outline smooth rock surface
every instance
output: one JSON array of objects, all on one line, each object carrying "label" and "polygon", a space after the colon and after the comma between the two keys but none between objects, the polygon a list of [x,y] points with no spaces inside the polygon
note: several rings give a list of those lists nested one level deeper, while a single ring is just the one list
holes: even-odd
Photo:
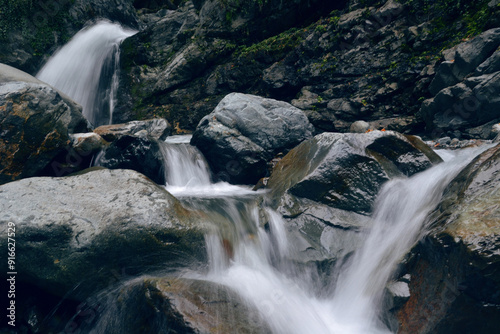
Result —
[{"label": "smooth rock surface", "polygon": [[69,143],[69,133],[88,131],[88,124],[81,113],[81,107],[70,99],[53,88],[26,73],[9,66],[0,64],[0,184],[18,179],[37,175],[50,164],[53,158],[65,150]]},{"label": "smooth rock surface", "polygon": [[287,189],[292,194],[299,197],[303,197],[329,205],[336,208],[352,211],[363,214],[368,214],[371,210],[373,202],[382,184],[390,178],[394,177],[409,176],[428,168],[433,164],[442,160],[418,138],[410,136],[406,136],[390,131],[373,131],[365,134],[356,134],[324,133],[304,142],[289,152],[276,166],[269,180],[268,184],[275,196],[281,196]]},{"label": "smooth rock surface", "polygon": [[262,177],[266,175],[266,163],[278,153],[289,150],[304,140],[312,137],[313,128],[302,111],[285,102],[237,93],[233,93],[226,96],[219,104],[213,112],[202,119],[193,135],[191,143],[199,148],[206,158],[215,174],[225,174],[231,183],[245,183],[254,184]]},{"label": "smooth rock surface", "polygon": [[[184,209],[178,201],[163,188],[153,183],[143,175],[131,170],[110,170],[102,169],[64,178],[31,178],[9,183],[0,187],[0,232],[6,236],[9,225],[15,224],[16,234],[16,267],[18,278],[60,296],[70,293],[71,298],[82,299],[114,282],[113,272],[120,272],[125,268],[130,275],[161,269],[187,266],[205,257],[205,244],[202,224],[194,213]],[[7,238],[0,238],[0,247],[7,249]]]},{"label": "smooth rock surface", "polygon": [[272,333],[261,319],[257,310],[249,306],[235,293],[223,286],[211,282],[192,279],[174,278],[140,277],[125,284],[110,294],[102,307],[102,313],[94,325],[93,329],[109,333],[170,333],[201,334],[234,333],[263,334]]},{"label": "smooth rock surface", "polygon": [[141,121],[133,121],[122,124],[103,125],[95,129],[94,132],[102,137],[106,140],[111,142],[125,135],[135,135],[141,131],[145,131],[148,137],[160,140],[165,140],[168,135],[169,137],[171,130],[171,125],[165,119],[157,118],[158,119],[153,119]]}]

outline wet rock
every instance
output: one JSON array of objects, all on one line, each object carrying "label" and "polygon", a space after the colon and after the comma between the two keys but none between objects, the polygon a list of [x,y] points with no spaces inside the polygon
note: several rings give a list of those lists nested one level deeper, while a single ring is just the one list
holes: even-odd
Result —
[{"label": "wet rock", "polygon": [[107,143],[103,138],[96,133],[90,132],[92,133],[79,133],[70,135],[71,141],[71,146],[78,154],[85,155],[96,153],[103,149]]},{"label": "wet rock", "polygon": [[[31,178],[13,182],[0,186],[0,231],[6,234],[9,226],[16,225],[16,268],[19,279],[60,296],[70,293],[71,298],[82,299],[116,281],[115,273],[127,272],[130,276],[163,268],[167,265],[171,268],[188,265],[205,258],[203,228],[196,216],[182,207],[179,202],[164,189],[137,172],[128,170],[110,170],[103,169],[63,178]],[[1,238],[0,245],[7,249],[7,238]]]},{"label": "wet rock", "polygon": [[140,172],[159,184],[164,185],[166,181],[163,164],[163,158],[158,140],[153,138],[125,135],[123,135],[109,145],[105,150],[96,163],[97,165],[111,169],[131,169]]},{"label": "wet rock", "polygon": [[219,104],[213,112],[202,119],[193,135],[191,143],[199,148],[206,158],[215,174],[225,174],[230,182],[254,184],[262,177],[266,175],[267,162],[279,153],[290,149],[302,141],[312,136],[313,128],[302,111],[285,102],[237,93],[233,93],[226,96]]},{"label": "wet rock", "polygon": [[[324,261],[338,261],[349,255],[358,247],[370,225],[370,219],[363,215],[350,211],[342,210],[307,199],[294,196],[286,192],[279,201],[278,211],[284,219],[288,242],[292,246],[289,251],[288,258],[302,264],[318,263]],[[336,274],[331,272],[328,274]]]},{"label": "wet rock", "polygon": [[169,137],[171,130],[171,125],[164,119],[158,118],[154,119],[141,121],[133,121],[123,124],[104,125],[95,129],[94,132],[109,142],[113,141],[125,135],[131,136],[145,130],[145,134],[150,137],[159,140],[165,140],[168,135]]},{"label": "wet rock", "polygon": [[22,178],[39,175],[42,170],[47,167],[54,158],[68,146],[70,139],[68,134],[88,131],[88,124],[81,113],[81,107],[63,94],[26,73],[6,65],[0,64],[0,184]]},{"label": "wet rock", "polygon": [[194,334],[209,333],[271,333],[270,329],[262,321],[257,310],[245,303],[238,295],[227,288],[212,282],[180,278],[156,278],[141,278],[125,283],[123,287],[110,293],[102,308],[102,313],[93,327],[107,333],[137,333],[141,332],[154,333],[190,333]]},{"label": "wet rock", "polygon": [[448,186],[438,207],[431,217],[432,227],[428,234],[413,251],[416,258],[411,266],[410,298],[399,314],[401,324],[400,333],[494,333],[500,324],[500,274],[500,257],[499,253],[500,237],[500,230],[498,222],[500,217],[500,145],[483,153],[470,163]]},{"label": "wet rock", "polygon": [[411,136],[406,136],[390,131],[373,131],[365,134],[356,134],[324,133],[304,142],[289,152],[277,165],[269,180],[268,186],[276,196],[281,196],[287,189],[293,195],[306,198],[341,209],[368,215],[371,210],[373,202],[382,184],[390,178],[397,176],[410,176],[429,167],[433,164],[442,160],[418,138]]}]

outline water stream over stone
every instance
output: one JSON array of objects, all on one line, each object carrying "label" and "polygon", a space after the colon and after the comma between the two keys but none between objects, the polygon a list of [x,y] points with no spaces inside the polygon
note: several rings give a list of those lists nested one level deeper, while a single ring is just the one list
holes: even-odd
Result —
[{"label": "water stream over stone", "polygon": [[[442,154],[447,161],[409,178],[397,178],[387,182],[378,195],[372,214],[370,229],[352,256],[331,269],[337,271],[330,276],[339,278],[330,282],[318,282],[318,276],[289,258],[295,246],[289,240],[287,222],[279,213],[266,205],[266,191],[253,191],[248,187],[232,185],[224,182],[213,183],[210,171],[201,153],[189,144],[190,136],[172,136],[160,145],[165,162],[166,189],[181,201],[185,207],[204,213],[207,221],[214,227],[206,236],[209,263],[206,272],[195,271],[184,273],[185,277],[217,283],[228,287],[257,309],[262,319],[275,334],[342,334],[391,333],[391,328],[384,320],[382,302],[387,284],[393,277],[397,266],[411,248],[425,232],[427,215],[438,203],[444,188],[452,179],[478,152],[477,148]],[[108,22],[101,22],[82,30],[48,62],[40,72],[38,78],[51,84],[82,104],[84,114],[93,125],[111,123],[115,94],[118,82],[117,76],[120,42],[136,32]]]},{"label": "water stream over stone", "polygon": [[73,37],[69,42],[53,55],[39,72],[36,77],[41,80],[48,83],[61,91],[82,105],[84,115],[92,125],[97,126],[112,123],[112,117],[118,84],[119,56],[120,52],[119,45],[126,38],[136,33],[134,30],[126,29],[119,25],[106,21],[100,21],[94,25],[84,28]]},{"label": "water stream over stone", "polygon": [[[262,318],[275,333],[299,334],[316,333],[332,334],[391,333],[388,325],[381,320],[383,316],[382,303],[386,285],[391,279],[398,264],[424,232],[427,215],[438,203],[444,189],[451,180],[478,152],[478,148],[454,152],[443,152],[442,156],[447,161],[409,178],[395,179],[386,183],[378,196],[373,212],[371,230],[350,260],[340,268],[339,279],[323,292],[314,275],[300,269],[286,257],[294,246],[288,242],[286,223],[278,213],[262,204],[266,193],[255,193],[246,188],[223,183],[213,184],[206,182],[210,177],[201,157],[192,147],[190,153],[185,149],[169,156],[167,171],[184,181],[177,183],[169,178],[167,189],[180,199],[187,207],[205,212],[219,227],[206,237],[209,254],[210,268],[208,273],[191,273],[190,277],[215,282],[226,286],[235,291],[258,310]],[[179,142],[179,137],[172,140]]]}]

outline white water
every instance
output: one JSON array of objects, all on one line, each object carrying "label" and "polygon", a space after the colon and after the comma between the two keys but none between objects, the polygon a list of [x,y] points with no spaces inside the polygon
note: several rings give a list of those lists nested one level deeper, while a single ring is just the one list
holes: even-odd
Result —
[{"label": "white water", "polygon": [[191,135],[168,136],[164,144],[160,146],[164,161],[164,165],[166,184],[166,189],[171,193],[178,197],[194,196],[201,197],[223,196],[249,194],[254,194],[249,187],[245,187],[235,186],[225,182],[212,183],[209,167],[205,159],[196,147],[190,145]]},{"label": "white water", "polygon": [[83,29],[74,36],[69,42],[53,55],[35,77],[55,87],[83,106],[83,114],[92,125],[96,126],[112,123],[112,117],[118,85],[119,53],[119,44],[126,38],[136,33],[134,30],[126,29],[119,25],[105,21],[100,21],[94,25]]},{"label": "white water", "polygon": [[[207,237],[210,267],[209,273],[189,275],[222,284],[234,290],[250,304],[254,305],[273,332],[285,334],[367,334],[390,333],[389,329],[381,320],[381,302],[385,288],[398,264],[424,232],[427,214],[438,204],[443,190],[451,180],[482,148],[452,152],[444,152],[443,157],[450,160],[408,179],[396,179],[388,182],[381,191],[375,205],[372,229],[362,246],[341,270],[336,286],[323,292],[316,280],[306,271],[301,270],[286,257],[294,246],[288,242],[284,221],[279,214],[268,208],[259,209],[258,200],[259,194],[234,186],[220,186],[219,193],[216,185],[196,182],[193,187],[187,186],[180,193],[185,205],[205,212],[219,227]],[[192,185],[191,179],[198,175],[184,176],[183,180]],[[196,169],[182,167],[181,170],[188,174]],[[167,189],[180,190],[169,185]],[[180,159],[193,160],[185,157]]]}]

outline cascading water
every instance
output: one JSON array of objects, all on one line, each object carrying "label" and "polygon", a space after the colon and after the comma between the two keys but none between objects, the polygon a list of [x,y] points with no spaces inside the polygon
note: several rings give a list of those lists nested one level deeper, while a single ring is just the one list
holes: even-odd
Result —
[{"label": "cascading water", "polygon": [[119,55],[119,45],[126,38],[136,33],[134,30],[126,29],[119,25],[106,21],[100,21],[94,25],[83,29],[74,36],[69,42],[53,55],[35,77],[50,84],[78,102],[83,108],[83,114],[92,125],[96,126],[112,123],[112,117],[118,85]]},{"label": "cascading water", "polygon": [[[204,182],[192,182],[199,171],[200,163],[196,153],[191,152],[189,157],[177,157],[194,166],[178,166],[170,154],[170,168],[179,168],[178,172],[182,174],[182,184],[166,186],[188,207],[205,212],[212,222],[216,222],[218,227],[206,238],[209,254],[210,269],[208,273],[190,273],[189,277],[212,281],[226,286],[235,291],[260,312],[262,318],[274,333],[293,334],[345,334],[390,333],[388,326],[381,321],[381,303],[387,283],[391,278],[397,265],[424,232],[427,215],[438,203],[443,190],[450,181],[481,149],[473,149],[443,155],[448,161],[410,178],[390,180],[382,189],[375,204],[372,227],[363,244],[343,267],[335,269],[341,271],[335,286],[322,291],[316,279],[306,271],[296,268],[297,264],[287,258],[294,246],[287,241],[286,228],[281,216],[270,208],[262,208],[262,193],[252,192],[248,189],[226,184],[210,184],[208,174],[203,176]],[[209,169],[202,167],[203,174]]]}]

